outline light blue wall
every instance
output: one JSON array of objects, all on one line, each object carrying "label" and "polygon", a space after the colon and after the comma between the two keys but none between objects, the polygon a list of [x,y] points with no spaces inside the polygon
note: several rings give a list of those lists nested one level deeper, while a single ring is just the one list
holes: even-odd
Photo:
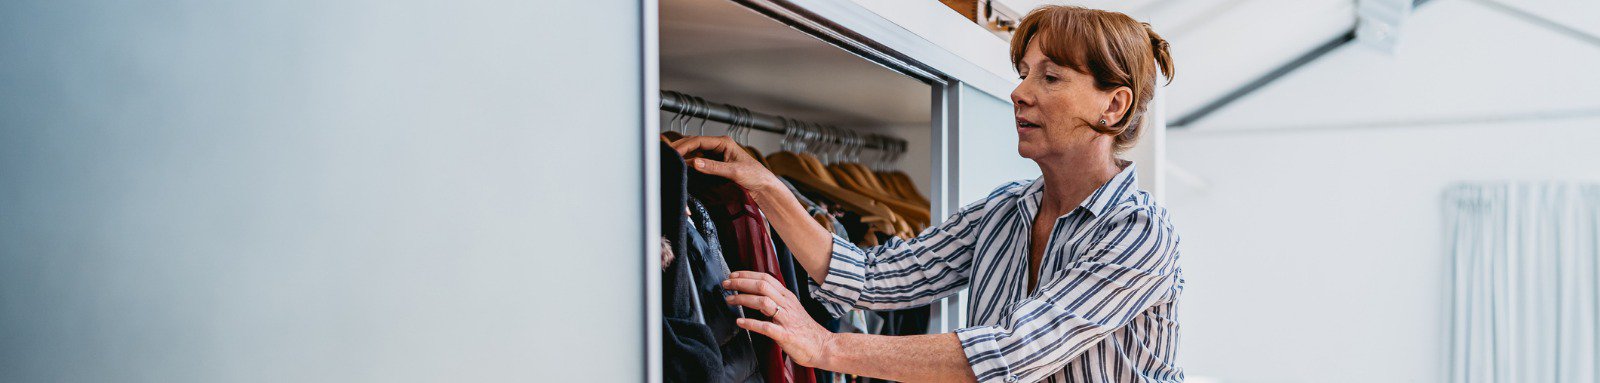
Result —
[{"label": "light blue wall", "polygon": [[987,196],[996,188],[1011,181],[1036,179],[1040,174],[1036,163],[1019,155],[1017,150],[1018,138],[1015,126],[1015,116],[1011,102],[1007,99],[999,98],[963,84],[960,88],[961,104],[959,114],[959,157],[958,199],[963,206]]},{"label": "light blue wall", "polygon": [[0,382],[633,381],[643,377],[641,252],[642,248],[639,1],[259,1],[253,2],[23,0],[0,2]]}]

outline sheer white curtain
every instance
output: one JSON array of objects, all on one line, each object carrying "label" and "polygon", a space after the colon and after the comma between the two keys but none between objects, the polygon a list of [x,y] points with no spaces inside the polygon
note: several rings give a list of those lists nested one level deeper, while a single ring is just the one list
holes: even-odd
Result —
[{"label": "sheer white curtain", "polygon": [[1600,347],[1600,185],[1555,183],[1521,184],[1459,184],[1445,193],[1446,243],[1453,272],[1449,352],[1449,378],[1450,382],[1599,382]]}]

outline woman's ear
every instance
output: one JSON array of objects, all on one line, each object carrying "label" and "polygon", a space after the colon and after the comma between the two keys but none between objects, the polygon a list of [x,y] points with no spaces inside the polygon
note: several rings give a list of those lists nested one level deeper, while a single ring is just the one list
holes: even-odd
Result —
[{"label": "woman's ear", "polygon": [[1130,88],[1125,86],[1119,86],[1111,91],[1109,101],[1107,106],[1103,113],[1103,118],[1107,121],[1106,126],[1113,125],[1122,120],[1122,118],[1128,111],[1130,107],[1132,99],[1132,93]]}]

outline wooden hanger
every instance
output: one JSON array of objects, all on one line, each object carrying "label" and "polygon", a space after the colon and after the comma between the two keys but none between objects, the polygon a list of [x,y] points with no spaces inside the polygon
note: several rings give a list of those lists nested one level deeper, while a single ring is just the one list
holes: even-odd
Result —
[{"label": "wooden hanger", "polygon": [[920,202],[909,196],[904,188],[897,179],[886,172],[879,171],[873,173],[874,177],[893,195],[897,196],[906,201],[916,203]]},{"label": "wooden hanger", "polygon": [[930,200],[926,197],[916,188],[915,184],[907,174],[897,170],[892,171],[880,172],[880,175],[894,183],[902,192],[905,197],[921,205],[931,205]]},{"label": "wooden hanger", "polygon": [[858,170],[844,164],[836,164],[828,168],[833,174],[841,187],[872,199],[881,203],[908,220],[910,231],[919,231],[927,226],[931,216],[928,208],[907,202],[874,188],[863,179]]},{"label": "wooden hanger", "polygon": [[864,217],[863,222],[879,226],[886,232],[896,232],[906,225],[896,223],[904,220],[892,210],[877,200],[840,187],[836,184],[826,181],[810,170],[803,156],[789,152],[778,152],[766,157],[768,168],[776,175],[788,178],[798,186],[817,192]]},{"label": "wooden hanger", "polygon": [[875,174],[879,176],[879,179],[883,181],[888,185],[899,195],[913,202],[924,202],[917,199],[912,191],[908,187],[909,185],[904,184],[899,177],[895,177],[893,173],[885,172],[876,172]]},{"label": "wooden hanger", "polygon": [[836,172],[836,178],[841,177],[849,178],[855,187],[864,191],[871,191],[881,195],[881,190],[869,180],[864,177],[857,168],[848,163],[837,163],[829,166],[830,171]]},{"label": "wooden hanger", "polygon": [[870,168],[858,163],[852,163],[846,165],[852,168],[865,183],[882,193],[889,196],[901,197],[891,192],[887,186],[882,183]]},{"label": "wooden hanger", "polygon": [[812,174],[829,184],[835,186],[839,186],[838,181],[834,178],[823,164],[816,157],[806,153],[800,153],[796,155],[801,162],[803,166]]}]

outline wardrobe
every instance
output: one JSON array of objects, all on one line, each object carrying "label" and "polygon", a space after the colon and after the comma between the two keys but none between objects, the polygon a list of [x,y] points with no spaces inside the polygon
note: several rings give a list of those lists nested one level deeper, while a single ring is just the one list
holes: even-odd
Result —
[{"label": "wardrobe", "polygon": [[[944,218],[959,202],[982,196],[962,188],[961,134],[966,122],[988,139],[971,141],[986,155],[1015,159],[1015,135],[1011,125],[1011,106],[1005,98],[1011,83],[992,70],[985,69],[864,7],[873,3],[827,1],[658,0],[655,29],[657,67],[654,84],[646,81],[646,102],[658,120],[646,122],[646,134],[730,136],[753,153],[801,153],[818,157],[825,163],[862,163],[876,171],[901,173],[910,184],[895,188],[922,196],[895,203],[895,211],[923,216],[903,238]],[[918,322],[918,331],[942,332],[961,327],[964,317],[964,293],[932,304],[918,313],[898,313],[901,322],[909,317]],[[990,188],[1000,180],[979,175],[977,189]],[[902,7],[929,7],[936,12],[950,12],[934,1]],[[984,35],[987,49],[1005,45],[1000,39]],[[646,323],[660,323],[660,311],[652,309]],[[674,167],[646,161],[647,171]],[[662,366],[652,365],[650,379],[659,379]],[[667,156],[647,154],[644,158],[671,161]],[[646,229],[647,234],[662,231],[661,224]],[[654,218],[662,210],[650,210],[645,216]],[[650,354],[652,363],[662,360],[659,354]],[[804,184],[795,193],[810,194]],[[1032,164],[1016,162],[1025,172]],[[654,209],[679,209],[671,206],[650,206]],[[646,255],[658,254],[647,246]],[[976,25],[955,25],[980,30]],[[662,296],[653,290],[646,297]]]}]

